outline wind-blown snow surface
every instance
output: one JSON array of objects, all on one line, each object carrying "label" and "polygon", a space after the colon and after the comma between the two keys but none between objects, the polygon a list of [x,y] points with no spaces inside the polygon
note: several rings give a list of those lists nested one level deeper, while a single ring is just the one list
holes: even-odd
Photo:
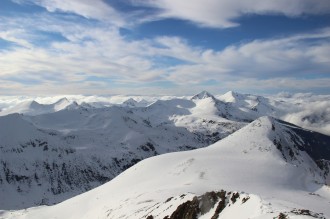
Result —
[{"label": "wind-blown snow surface", "polygon": [[[317,163],[330,159],[329,136],[314,133],[269,117],[262,117],[224,139],[206,148],[191,151],[166,154],[147,159],[135,165],[104,185],[54,206],[45,206],[18,211],[2,211],[1,218],[148,218],[157,218],[172,217],[175,213],[179,215],[180,205],[183,212],[196,208],[202,208],[206,197],[213,197],[212,193],[207,194],[203,199],[202,195],[207,192],[225,190],[223,210],[219,212],[218,218],[277,218],[282,214],[292,218],[312,218],[311,214],[318,218],[328,218],[330,214],[330,188],[325,184],[330,182],[328,169]],[[207,212],[198,211],[197,218],[210,218],[215,215],[221,200],[215,200],[216,205],[210,207]],[[196,207],[192,204],[198,200]],[[239,191],[239,193],[234,192],[228,193],[228,191]],[[200,197],[194,200],[195,195]],[[185,209],[181,206],[186,203]]]}]

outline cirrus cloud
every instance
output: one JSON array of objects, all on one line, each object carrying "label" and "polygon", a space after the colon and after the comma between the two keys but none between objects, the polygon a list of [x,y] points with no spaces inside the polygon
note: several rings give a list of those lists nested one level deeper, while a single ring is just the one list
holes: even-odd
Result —
[{"label": "cirrus cloud", "polygon": [[35,4],[45,8],[48,12],[64,12],[71,13],[82,16],[86,18],[90,18],[105,21],[117,26],[125,26],[126,22],[123,16],[116,10],[110,5],[106,3],[102,0],[92,0],[94,1],[86,0],[71,0],[67,1],[59,0],[12,0],[15,2],[20,4],[24,4],[28,3],[31,4]]}]

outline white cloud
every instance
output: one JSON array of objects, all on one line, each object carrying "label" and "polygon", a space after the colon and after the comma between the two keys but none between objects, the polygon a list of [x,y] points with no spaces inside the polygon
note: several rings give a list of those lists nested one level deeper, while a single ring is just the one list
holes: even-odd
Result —
[{"label": "white cloud", "polygon": [[[67,39],[66,41],[53,41],[47,46],[31,45],[30,48],[14,47],[8,50],[1,50],[0,65],[2,70],[0,75],[5,76],[15,76],[30,75],[42,79],[52,75],[57,75],[62,78],[62,81],[75,81],[84,79],[85,77],[94,76],[113,78],[128,79],[137,74],[137,80],[145,80],[156,72],[152,68],[152,63],[145,57],[143,48],[148,46],[143,41],[137,42],[127,42],[119,33],[117,28],[105,26],[99,24],[86,26],[85,24],[79,24],[68,21],[63,21],[52,18],[39,16],[40,19],[33,18],[22,21],[16,19],[17,24],[13,22],[14,18],[10,19],[11,24],[15,27],[21,24],[25,25],[26,29],[31,31],[31,36],[35,32],[42,31],[52,33],[58,33]],[[25,38],[18,32],[13,38],[24,41],[34,41],[29,38]],[[5,18],[3,24],[4,28],[13,29],[7,24]],[[149,76],[143,75],[144,73],[149,74]]]},{"label": "white cloud", "polygon": [[292,104],[292,106],[285,109],[286,113],[282,117],[281,119],[305,128],[326,134],[330,136],[330,95],[322,95],[300,94],[295,94],[285,98],[279,98],[279,99]]},{"label": "white cloud", "polygon": [[[259,90],[274,89],[293,89],[301,91],[317,88],[326,89],[329,83],[329,79],[316,79],[321,76],[328,77],[330,66],[328,59],[330,55],[330,29],[328,28],[312,33],[295,35],[287,37],[258,40],[230,46],[222,50],[215,50],[202,48],[190,45],[187,40],[177,37],[171,37],[167,36],[141,40],[127,39],[121,35],[117,27],[106,25],[101,22],[76,22],[75,18],[67,15],[50,16],[46,14],[38,14],[30,17],[0,17],[0,37],[8,41],[14,42],[18,45],[0,51],[0,78],[3,82],[0,86],[1,91],[8,94],[29,92],[30,94],[43,92],[47,94],[56,93],[60,83],[63,94],[92,93],[108,93],[151,92],[171,93],[175,92],[195,93],[202,89],[203,84],[209,87],[208,82],[216,83],[218,88],[211,88],[215,91],[236,90],[248,90],[254,87]],[[137,87],[142,86],[146,87],[150,83],[167,83],[173,86],[158,88],[151,86],[144,90]],[[47,45],[39,45],[48,34],[55,34],[63,37],[59,40],[55,39],[46,40]],[[165,62],[168,57],[172,58],[176,63]]]},{"label": "white cloud", "polygon": [[301,16],[307,14],[321,14],[330,13],[330,5],[328,0],[289,0],[291,1],[283,0],[252,0],[248,1],[242,0],[192,0],[188,1],[166,0],[130,0],[136,4],[158,9],[161,11],[155,15],[151,15],[150,20],[168,18],[176,18],[190,21],[202,26],[221,28],[226,28],[236,26],[239,24],[234,20],[244,15],[257,14],[281,14],[287,16]]},{"label": "white cloud", "polygon": [[16,45],[28,48],[31,48],[32,46],[30,42],[28,40],[24,39],[24,36],[22,39],[22,36],[27,35],[26,31],[23,29],[10,29],[12,30],[0,31],[0,39],[13,43],[17,44]]},{"label": "white cloud", "polygon": [[291,78],[285,78],[282,77],[278,78],[265,79],[251,78],[243,78],[235,80],[228,80],[223,83],[223,87],[229,90],[253,90],[254,92],[262,94],[267,92],[268,90],[283,91],[290,90],[303,92],[307,90],[317,90],[328,89],[330,81],[330,79],[326,78],[307,79]]},{"label": "white cloud", "polygon": [[[270,85],[275,81],[278,82],[273,87],[277,85],[281,87],[296,87],[289,84],[294,80],[302,82],[297,89],[309,88],[313,86],[319,87],[324,85],[324,79],[298,80],[293,78],[303,79],[305,77],[311,78],[322,75],[325,76],[329,74],[330,64],[327,57],[330,57],[330,44],[328,40],[330,37],[330,29],[324,29],[312,34],[302,34],[289,37],[273,39],[256,40],[242,44],[229,46],[223,50],[219,51],[198,48],[189,46],[185,41],[165,39],[166,44],[166,49],[158,49],[158,53],[189,62],[166,69],[170,73],[167,79],[182,84],[213,80],[220,82],[225,81],[231,81],[241,83],[262,77],[264,81],[272,79]],[[307,86],[302,86],[302,83]]]},{"label": "white cloud", "polygon": [[124,26],[126,23],[124,17],[108,4],[101,0],[43,0],[13,0],[18,3],[23,4],[27,2],[35,4],[45,8],[50,12],[58,12],[56,11],[72,13],[82,16],[86,18],[90,18],[104,21],[115,25],[116,26]]}]

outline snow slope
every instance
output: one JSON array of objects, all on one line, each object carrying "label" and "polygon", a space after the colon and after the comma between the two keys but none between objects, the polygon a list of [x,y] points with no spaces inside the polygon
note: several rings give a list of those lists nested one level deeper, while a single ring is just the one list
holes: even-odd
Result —
[{"label": "snow slope", "polygon": [[0,117],[0,136],[1,140],[0,145],[0,196],[5,198],[0,198],[0,204],[2,209],[14,209],[21,208],[25,206],[33,206],[43,204],[48,204],[58,202],[83,192],[108,181],[114,177],[118,172],[113,168],[109,172],[109,166],[113,160],[100,164],[100,159],[106,157],[94,156],[98,154],[91,150],[82,152],[75,147],[70,142],[74,136],[66,136],[54,130],[43,130],[36,127],[32,124],[23,119],[23,115],[13,114],[4,117]]},{"label": "snow slope", "polygon": [[104,185],[54,206],[48,207],[44,206],[17,211],[2,211],[1,218],[138,218],[183,218],[182,215],[194,215],[190,218],[247,218],[281,218],[285,215],[289,218],[330,218],[330,197],[329,180],[329,173],[326,167],[318,164],[321,160],[330,161],[330,137],[305,130],[270,117],[262,117],[224,139],[206,148],[183,152],[172,153],[150,158],[138,163]]}]

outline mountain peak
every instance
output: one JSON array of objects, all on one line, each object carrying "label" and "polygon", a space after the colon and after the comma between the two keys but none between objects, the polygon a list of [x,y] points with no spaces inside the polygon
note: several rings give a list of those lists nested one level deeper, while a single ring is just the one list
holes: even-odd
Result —
[{"label": "mountain peak", "polygon": [[65,108],[66,109],[72,110],[77,109],[81,106],[75,101],[71,102],[73,103],[68,104]]},{"label": "mountain peak", "polygon": [[228,92],[223,95],[222,94],[223,99],[227,102],[234,102],[244,99],[243,94],[238,93],[233,91],[228,91]]},{"label": "mountain peak", "polygon": [[260,117],[251,123],[257,122],[257,121],[263,124],[273,124],[276,119],[270,116],[264,116]]},{"label": "mountain peak", "polygon": [[194,100],[199,99],[204,99],[212,97],[210,98],[214,99],[214,96],[208,92],[204,90],[204,91],[201,92],[197,94],[190,99]]},{"label": "mountain peak", "polygon": [[137,106],[139,102],[133,99],[134,98],[130,98],[128,99],[121,104],[128,107],[136,107]]},{"label": "mountain peak", "polygon": [[31,101],[29,105],[30,105],[31,108],[35,108],[40,107],[43,105],[39,103],[38,102],[34,100],[32,101]]},{"label": "mountain peak", "polygon": [[69,103],[70,101],[65,97],[63,98],[62,98],[55,102],[54,104],[58,104]]},{"label": "mountain peak", "polygon": [[125,101],[122,103],[125,104],[138,103],[137,101],[132,98],[130,98]]}]

